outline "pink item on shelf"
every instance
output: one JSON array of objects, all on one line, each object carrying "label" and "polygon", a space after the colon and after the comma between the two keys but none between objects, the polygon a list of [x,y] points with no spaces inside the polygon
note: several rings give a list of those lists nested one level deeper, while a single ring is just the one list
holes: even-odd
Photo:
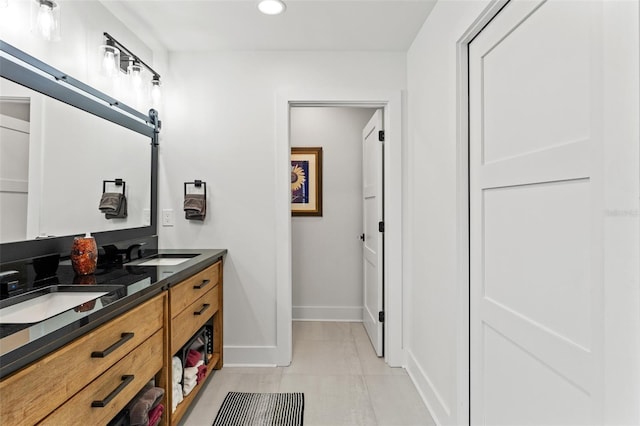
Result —
[{"label": "pink item on shelf", "polygon": [[203,358],[202,353],[196,350],[190,349],[186,357],[185,363],[185,367],[193,367]]},{"label": "pink item on shelf", "polygon": [[149,411],[149,421],[148,425],[150,426],[154,426],[158,424],[161,419],[164,410],[164,406],[161,404],[156,405],[153,409]]},{"label": "pink item on shelf", "polygon": [[203,364],[199,366],[198,365],[197,382],[199,383],[206,377],[207,371],[207,366]]}]

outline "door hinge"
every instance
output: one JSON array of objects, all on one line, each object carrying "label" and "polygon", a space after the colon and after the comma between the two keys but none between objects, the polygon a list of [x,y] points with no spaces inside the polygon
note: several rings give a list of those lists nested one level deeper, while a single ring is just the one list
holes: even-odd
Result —
[{"label": "door hinge", "polygon": [[384,222],[382,221],[380,221],[379,224],[378,229],[379,227],[379,232],[381,232],[381,233],[385,232]]},{"label": "door hinge", "polygon": [[379,140],[379,141],[384,142],[385,140],[385,132],[384,130],[380,130],[378,134]]},{"label": "door hinge", "polygon": [[384,311],[380,311],[379,314],[379,322],[384,323],[385,319],[385,315]]}]

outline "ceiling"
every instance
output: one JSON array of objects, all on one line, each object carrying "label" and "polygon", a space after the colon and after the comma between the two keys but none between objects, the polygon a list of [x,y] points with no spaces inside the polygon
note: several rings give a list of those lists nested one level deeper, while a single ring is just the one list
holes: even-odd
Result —
[{"label": "ceiling", "polygon": [[337,51],[406,51],[437,0],[284,0],[288,7],[284,14],[276,16],[262,15],[257,8],[257,0],[100,0],[108,9],[151,47],[172,51],[245,50],[314,50]]}]

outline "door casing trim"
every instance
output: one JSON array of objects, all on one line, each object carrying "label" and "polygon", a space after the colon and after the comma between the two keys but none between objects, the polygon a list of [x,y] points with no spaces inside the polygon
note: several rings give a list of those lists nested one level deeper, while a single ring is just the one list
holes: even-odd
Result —
[{"label": "door casing trim", "polygon": [[281,366],[289,365],[292,358],[292,299],[290,185],[289,163],[290,155],[290,108],[304,106],[381,108],[384,112],[385,140],[384,150],[385,162],[384,200],[385,220],[384,258],[385,306],[385,362],[392,367],[405,367],[405,358],[403,344],[403,311],[402,226],[402,148],[403,144],[402,125],[402,94],[400,90],[305,89],[281,91],[276,94],[276,117],[275,178],[276,186],[275,203],[276,221],[275,225],[276,235],[275,249],[276,253],[276,288],[277,364]]},{"label": "door casing trim", "polygon": [[492,19],[499,13],[510,0],[492,0],[465,32],[456,43],[457,69],[457,180],[457,216],[456,220],[457,238],[457,280],[458,306],[456,341],[457,352],[456,357],[457,419],[457,424],[471,424],[470,407],[470,260],[469,166],[469,145],[470,141],[469,128],[469,70],[468,47],[473,40]]}]

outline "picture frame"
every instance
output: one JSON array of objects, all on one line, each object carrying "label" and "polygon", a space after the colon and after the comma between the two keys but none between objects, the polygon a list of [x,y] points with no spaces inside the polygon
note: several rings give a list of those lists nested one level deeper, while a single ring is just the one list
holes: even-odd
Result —
[{"label": "picture frame", "polygon": [[291,147],[291,208],[292,216],[323,216],[322,203],[322,147]]}]

